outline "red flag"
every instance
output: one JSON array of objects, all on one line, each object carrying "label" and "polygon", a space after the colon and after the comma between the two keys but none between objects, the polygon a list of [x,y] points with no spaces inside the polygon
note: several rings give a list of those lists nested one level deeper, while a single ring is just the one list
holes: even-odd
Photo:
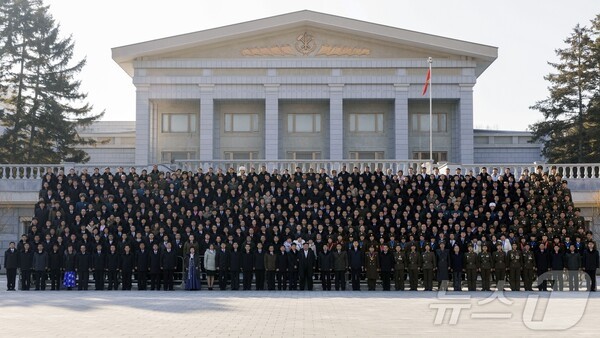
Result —
[{"label": "red flag", "polygon": [[429,83],[430,85],[431,73],[431,69],[429,69],[427,73],[425,83],[423,88],[422,95],[425,95],[428,89]]}]

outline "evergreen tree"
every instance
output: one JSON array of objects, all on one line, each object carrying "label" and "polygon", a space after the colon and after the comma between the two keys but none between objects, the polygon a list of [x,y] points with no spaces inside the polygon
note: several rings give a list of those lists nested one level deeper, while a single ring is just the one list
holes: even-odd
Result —
[{"label": "evergreen tree", "polygon": [[92,144],[93,140],[83,139],[78,135],[76,128],[89,125],[104,114],[92,114],[92,106],[83,102],[88,94],[80,92],[80,82],[75,77],[85,65],[85,59],[73,63],[74,43],[71,37],[64,38],[60,37],[60,27],[53,19],[41,0],[0,0],[0,99],[5,107],[4,113],[0,115],[0,122],[6,129],[0,137],[0,163],[58,163],[62,161],[83,162],[90,160],[86,153],[75,147],[86,144]]},{"label": "evergreen tree", "polygon": [[600,157],[596,148],[600,134],[593,130],[592,121],[597,110],[598,82],[599,75],[598,64],[594,60],[597,55],[594,48],[594,29],[577,25],[571,34],[565,41],[566,47],[555,50],[560,62],[549,64],[554,68],[554,72],[544,77],[549,83],[549,95],[546,99],[539,101],[530,108],[540,111],[545,119],[530,126],[534,136],[532,142],[542,142],[544,146],[542,153],[550,162],[561,163],[575,163],[596,162],[600,161]]}]

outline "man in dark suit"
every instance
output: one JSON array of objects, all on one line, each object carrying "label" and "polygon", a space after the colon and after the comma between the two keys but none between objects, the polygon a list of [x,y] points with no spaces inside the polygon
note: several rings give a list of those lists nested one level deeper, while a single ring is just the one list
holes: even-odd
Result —
[{"label": "man in dark suit", "polygon": [[547,280],[540,280],[540,276],[541,276],[545,273],[550,271],[551,266],[551,262],[550,251],[547,250],[544,243],[540,243],[539,246],[539,250],[535,252],[535,260],[538,279],[538,287],[539,291],[547,291]]},{"label": "man in dark suit", "polygon": [[292,243],[290,251],[287,253],[288,263],[289,290],[297,290],[298,278],[298,267],[299,261],[298,263],[299,257],[298,259],[299,252],[298,252],[296,243]]},{"label": "man in dark suit", "polygon": [[146,250],[144,241],[139,244],[139,248],[135,256],[135,268],[137,275],[138,290],[147,290],[147,283],[149,267],[149,254],[148,250]]},{"label": "man in dark suit", "polygon": [[338,291],[340,290],[345,291],[346,287],[346,282],[345,277],[348,266],[348,259],[346,251],[342,251],[342,246],[339,242],[336,246],[336,251],[332,254],[333,256],[335,275],[335,290]]},{"label": "man in dark suit", "polygon": [[279,254],[276,257],[276,270],[277,286],[278,290],[287,290],[288,268],[288,260],[287,253],[285,250],[285,246],[281,245]]},{"label": "man in dark suit", "polygon": [[173,250],[170,241],[166,245],[166,249],[162,252],[161,259],[161,269],[163,273],[163,278],[164,290],[169,291],[173,291],[173,287],[174,287],[173,283],[174,273],[177,263],[177,258],[175,250]]},{"label": "man in dark suit", "polygon": [[89,278],[89,273],[91,269],[91,255],[87,251],[85,244],[80,246],[80,251],[76,257],[76,263],[75,265],[79,283],[78,286],[78,290],[88,290]]},{"label": "man in dark suit", "polygon": [[239,249],[239,244],[235,241],[232,246],[232,250],[229,254],[229,268],[231,276],[230,275],[231,281],[231,290],[239,290],[240,275],[241,267],[241,252]]},{"label": "man in dark suit", "polygon": [[95,290],[104,290],[104,278],[105,274],[106,260],[105,253],[103,252],[102,245],[98,244],[96,247],[96,251],[92,254],[92,263],[93,275],[95,283]]},{"label": "man in dark suit", "polygon": [[152,250],[149,254],[149,268],[151,283],[151,290],[160,290],[161,286],[160,278],[161,274],[161,253],[158,248],[159,247],[157,243],[154,243]]},{"label": "man in dark suit", "polygon": [[108,276],[108,290],[118,290],[119,284],[118,278],[118,274],[121,265],[120,260],[120,256],[116,249],[116,245],[112,244],[109,248],[109,252],[106,256],[105,268],[107,272]]},{"label": "man in dark suit", "polygon": [[243,290],[250,290],[253,277],[254,261],[254,255],[251,249],[250,244],[246,244],[245,249],[241,256],[241,266],[243,274]]},{"label": "man in dark suit", "polygon": [[319,268],[321,275],[322,290],[326,291],[331,291],[331,276],[334,266],[334,258],[332,253],[328,249],[327,243],[323,247],[323,251],[319,254],[318,261]]},{"label": "man in dark suit", "polygon": [[394,267],[394,256],[389,250],[389,246],[384,244],[383,250],[379,256],[380,274],[381,272],[382,286],[384,291],[390,291],[390,286],[391,274]]},{"label": "man in dark suit", "polygon": [[348,258],[349,266],[351,273],[352,289],[355,291],[360,291],[360,283],[361,273],[363,269],[364,256],[362,252],[359,247],[359,241],[355,240],[352,247],[348,252]]},{"label": "man in dark suit", "polygon": [[582,266],[585,272],[589,277],[591,281],[587,286],[587,290],[594,292],[596,291],[596,271],[600,266],[600,260],[598,250],[596,250],[594,242],[590,241],[587,244],[587,249],[583,253],[583,259]]},{"label": "man in dark suit", "polygon": [[18,252],[15,246],[16,246],[15,242],[10,242],[9,247],[5,252],[4,259],[4,266],[6,270],[7,274],[7,291],[15,291],[16,285],[16,276],[18,265]]},{"label": "man in dark suit", "polygon": [[21,274],[21,289],[26,291],[30,289],[31,283],[31,273],[33,261],[33,251],[31,250],[29,242],[24,242],[22,251],[19,252],[18,257],[18,266],[20,270]]},{"label": "man in dark suit", "polygon": [[304,243],[303,248],[299,254],[298,259],[298,268],[300,283],[300,290],[305,290],[305,288],[312,292],[313,288],[313,273],[314,265],[316,260],[315,253],[309,247],[308,243]]},{"label": "man in dark suit", "polygon": [[254,271],[256,279],[256,283],[255,286],[256,290],[264,290],[265,278],[265,267],[264,258],[265,254],[262,243],[257,243],[257,249],[254,255]]},{"label": "man in dark suit", "polygon": [[227,244],[222,242],[220,250],[216,252],[216,266],[218,273],[219,282],[219,286],[220,290],[226,290],[227,285],[227,281],[229,273],[230,257],[229,252],[227,249]]}]

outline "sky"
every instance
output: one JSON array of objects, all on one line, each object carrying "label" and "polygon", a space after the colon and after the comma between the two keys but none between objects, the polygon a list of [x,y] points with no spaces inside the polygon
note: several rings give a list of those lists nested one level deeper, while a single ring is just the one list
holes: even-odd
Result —
[{"label": "sky", "polygon": [[600,13],[600,0],[513,0],[495,1],[473,0],[429,0],[425,1],[403,0],[307,0],[299,1],[277,0],[230,1],[182,0],[157,1],[151,0],[124,0],[84,1],[46,0],[51,13],[60,24],[63,35],[72,34],[76,45],[75,58],[87,57],[87,65],[81,73],[82,90],[88,93],[88,100],[97,112],[105,110],[104,121],[135,120],[135,90],[130,77],[111,59],[111,48],[134,43],[238,23],[305,9],[411,30],[499,47],[498,58],[479,78],[474,88],[474,127],[481,129],[526,130],[528,126],[542,118],[541,113],[528,109],[537,101],[547,97],[547,84],[543,77],[553,70],[546,62],[557,60],[554,49],[563,47],[563,42],[576,24],[587,25],[594,16]]}]

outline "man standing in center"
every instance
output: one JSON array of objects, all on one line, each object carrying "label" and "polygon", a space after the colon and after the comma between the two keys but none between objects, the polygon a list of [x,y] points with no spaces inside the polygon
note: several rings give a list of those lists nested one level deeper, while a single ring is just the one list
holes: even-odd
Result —
[{"label": "man standing in center", "polygon": [[389,251],[389,247],[387,244],[383,246],[383,250],[380,254],[379,259],[380,270],[381,274],[382,286],[384,291],[390,291],[390,284],[391,274],[394,267],[394,255]]},{"label": "man standing in center", "polygon": [[363,252],[360,250],[358,241],[354,239],[352,248],[348,252],[348,258],[349,266],[351,274],[352,287],[353,291],[360,291],[360,283],[361,275],[363,268],[364,259],[363,258]]},{"label": "man standing in center", "polygon": [[346,273],[348,265],[348,257],[346,252],[342,250],[342,245],[338,243],[336,246],[336,250],[333,254],[334,261],[335,277],[335,290],[338,291],[340,290],[345,291],[346,287]]},{"label": "man standing in center", "polygon": [[334,265],[334,258],[332,253],[328,249],[328,244],[323,245],[323,251],[319,255],[317,260],[321,276],[322,291],[331,291],[331,275]]},{"label": "man standing in center", "polygon": [[479,265],[478,264],[478,255],[474,252],[473,247],[469,243],[468,247],[468,251],[465,255],[465,260],[464,258],[466,273],[468,287],[468,291],[476,291],[477,270]]},{"label": "man standing in center", "polygon": [[405,287],[405,262],[406,260],[405,253],[400,245],[395,247],[394,260],[394,272],[395,290],[399,290],[404,291]]},{"label": "man standing in center", "polygon": [[411,291],[417,291],[418,285],[418,277],[419,271],[421,267],[421,256],[416,250],[416,243],[411,243],[410,251],[407,256],[408,265],[409,281]]},{"label": "man standing in center", "polygon": [[422,254],[422,260],[423,282],[425,291],[432,291],[433,285],[433,273],[436,268],[436,259],[435,255],[431,250],[431,246],[428,244],[425,245],[425,250]]},{"label": "man standing in center", "polygon": [[300,284],[300,290],[305,290],[305,288],[312,292],[313,288],[313,270],[315,262],[315,255],[311,248],[309,250],[309,244],[305,242],[303,245],[303,250],[299,254],[298,258],[299,262],[298,265]]},{"label": "man standing in center", "polygon": [[517,248],[517,244],[513,242],[512,246],[512,250],[508,252],[507,257],[508,257],[509,275],[509,280],[510,286],[512,291],[520,291],[520,276],[522,268],[522,256],[521,252]]}]

